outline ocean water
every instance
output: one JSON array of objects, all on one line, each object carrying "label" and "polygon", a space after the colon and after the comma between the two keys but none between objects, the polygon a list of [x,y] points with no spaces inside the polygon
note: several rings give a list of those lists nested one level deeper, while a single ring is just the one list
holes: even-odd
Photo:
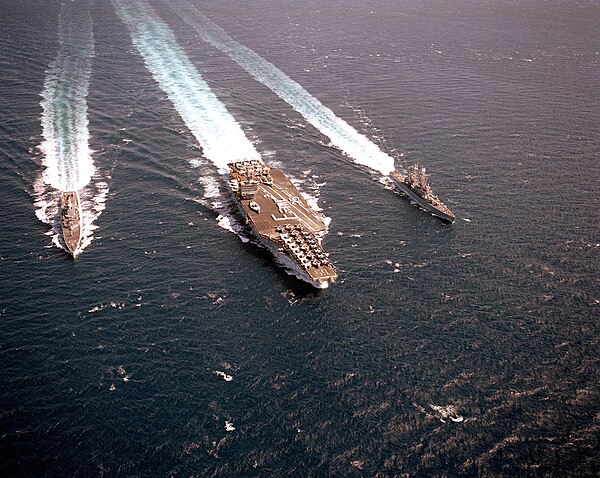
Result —
[{"label": "ocean water", "polygon": [[[600,4],[595,0],[318,1],[82,0],[64,2],[5,0],[0,7],[0,227],[0,476],[387,477],[591,477],[600,475],[599,213],[600,181]],[[257,157],[286,171],[332,222],[323,243],[339,270],[339,282],[318,292],[275,265],[270,255],[243,234],[224,189],[223,166],[229,157]],[[405,169],[418,160],[430,170],[433,189],[456,212],[457,221],[450,227],[410,205],[384,179],[389,168]],[[62,249],[55,217],[58,191],[81,187],[86,239],[75,261]]]}]

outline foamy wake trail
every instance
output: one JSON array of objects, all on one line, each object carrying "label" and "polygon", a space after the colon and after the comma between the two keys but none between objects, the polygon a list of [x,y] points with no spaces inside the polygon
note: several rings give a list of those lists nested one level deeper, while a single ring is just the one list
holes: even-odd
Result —
[{"label": "foamy wake trail", "polygon": [[[205,82],[175,38],[168,26],[158,18],[152,7],[144,1],[114,0],[114,4],[118,14],[129,29],[134,45],[144,60],[147,68],[151,73],[161,89],[165,92],[186,125],[198,141],[203,151],[203,156],[215,165],[221,174],[226,174],[229,170],[227,164],[233,161],[248,159],[255,159],[261,161],[260,155],[246,136],[239,124]],[[189,163],[202,174],[199,180],[204,188],[204,197],[198,201],[218,214],[217,223],[223,228],[238,235],[242,241],[248,241],[243,227],[231,213],[233,206],[225,193],[223,181],[216,178],[203,158],[196,158]]]},{"label": "foamy wake trail", "polygon": [[58,215],[58,191],[79,191],[82,209],[82,237],[79,251],[91,243],[96,220],[104,209],[109,187],[96,171],[89,146],[87,98],[91,74],[91,60],[94,54],[93,24],[90,12],[90,0],[64,2],[60,10],[58,34],[59,50],[56,57],[49,66],[41,95],[42,116],[41,120],[43,140],[39,147],[44,170],[34,183],[36,217],[52,227],[49,232],[55,245],[63,247],[60,241],[60,225]]},{"label": "foamy wake trail", "polygon": [[184,21],[198,32],[203,40],[226,54],[258,81],[265,85],[296,110],[311,124],[329,138],[332,144],[359,164],[386,175],[394,169],[394,159],[380,150],[378,146],[343,120],[335,115],[332,110],[325,106],[301,86],[272,64],[253,51],[234,40],[219,26],[200,13],[193,5],[184,0],[171,1],[171,7]]},{"label": "foamy wake trail", "polygon": [[44,84],[41,104],[43,111],[41,120],[44,139],[40,146],[43,156],[44,171],[43,178],[45,183],[61,191],[79,190],[88,184],[94,172],[94,165],[88,143],[89,137],[87,107],[87,97],[91,71],[91,59],[94,53],[93,28],[89,4],[86,0],[82,6],[74,2],[66,2],[62,5],[59,17],[59,51],[54,61],[50,64]]},{"label": "foamy wake trail", "polygon": [[159,19],[150,5],[144,1],[132,0],[113,0],[117,13],[130,31],[133,43],[159,86],[168,96],[180,116],[202,147],[204,156],[208,159],[223,173],[228,172],[227,163],[245,159],[261,159],[259,154],[244,133],[240,126],[203,79],[177,41],[173,33],[166,24]]}]

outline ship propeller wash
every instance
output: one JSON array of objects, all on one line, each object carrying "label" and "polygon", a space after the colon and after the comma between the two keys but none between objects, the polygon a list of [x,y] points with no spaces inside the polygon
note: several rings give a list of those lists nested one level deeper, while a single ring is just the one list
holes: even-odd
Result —
[{"label": "ship propeller wash", "polygon": [[60,192],[60,202],[59,206],[61,227],[64,244],[68,252],[74,257],[78,253],[81,240],[82,220],[82,213],[79,198],[77,191]]},{"label": "ship propeller wash", "polygon": [[256,160],[229,163],[230,173],[229,186],[233,192],[242,214],[246,221],[262,244],[266,246],[280,263],[298,277],[318,288],[326,288],[338,278],[336,269],[321,246],[321,239],[328,230],[323,215],[312,209],[297,189],[280,169],[271,168]]},{"label": "ship propeller wash", "polygon": [[401,192],[423,209],[445,222],[450,223],[454,222],[455,216],[453,212],[433,193],[429,184],[426,168],[415,163],[410,169],[407,175],[402,175],[396,170],[391,173],[389,177]]}]

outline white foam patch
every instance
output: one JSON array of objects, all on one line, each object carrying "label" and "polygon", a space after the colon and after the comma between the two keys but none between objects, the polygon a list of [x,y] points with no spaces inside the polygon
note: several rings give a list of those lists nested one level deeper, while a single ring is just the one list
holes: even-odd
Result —
[{"label": "white foam patch", "polygon": [[311,195],[305,192],[301,192],[302,195],[309,205],[313,210],[321,212],[323,211],[318,202],[318,198]]},{"label": "white foam patch", "polygon": [[104,310],[110,308],[115,308],[121,310],[125,308],[125,303],[123,302],[117,302],[111,301],[110,303],[106,304],[102,304],[102,303],[88,310],[88,313],[93,313]]},{"label": "white foam patch", "polygon": [[199,178],[198,180],[201,184],[203,188],[203,199],[212,199],[220,197],[220,192],[219,183],[217,179],[213,177],[207,175]]},{"label": "white foam patch", "polygon": [[218,215],[217,220],[217,224],[222,228],[237,235],[241,241],[245,243],[251,240],[243,233],[243,229],[237,220],[231,216]]},{"label": "white foam patch", "polygon": [[440,406],[429,404],[430,408],[438,413],[438,417],[441,421],[445,423],[445,419],[449,418],[452,422],[460,422],[464,421],[464,417],[458,414],[458,410],[454,405]]},{"label": "white foam patch", "polygon": [[208,159],[224,174],[228,171],[227,163],[247,159],[261,160],[260,156],[237,122],[203,79],[179,44],[170,28],[158,18],[151,6],[144,2],[136,0],[113,0],[118,14],[129,30],[133,43],[144,60],[146,66],[160,87],[165,92],[186,125],[201,145],[204,156]]},{"label": "white foam patch", "polygon": [[198,32],[203,40],[225,53],[253,77],[270,89],[299,113],[310,123],[330,139],[332,145],[354,160],[355,163],[366,166],[385,175],[389,174],[394,168],[394,159],[380,150],[378,146],[343,120],[335,115],[332,110],[325,106],[302,87],[283,72],[252,50],[242,45],[229,36],[223,29],[203,15],[189,2],[182,0],[171,2],[171,6],[184,21]]},{"label": "white foam patch", "polygon": [[233,380],[233,378],[232,376],[221,371],[216,370],[212,372],[214,374],[221,377],[224,380],[228,382]]}]

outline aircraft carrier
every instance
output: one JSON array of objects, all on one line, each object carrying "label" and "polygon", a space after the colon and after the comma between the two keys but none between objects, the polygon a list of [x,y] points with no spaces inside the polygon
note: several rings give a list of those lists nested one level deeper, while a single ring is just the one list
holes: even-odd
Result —
[{"label": "aircraft carrier", "polygon": [[318,288],[326,288],[338,278],[336,269],[321,246],[321,238],[328,231],[323,215],[312,209],[297,189],[280,169],[271,168],[256,160],[229,163],[230,173],[229,186],[233,192],[243,216],[261,243],[269,249],[280,263],[298,277]]},{"label": "aircraft carrier", "polygon": [[77,191],[70,191],[68,192],[61,192],[60,197],[60,217],[63,241],[68,252],[75,257],[79,250],[82,226],[81,222],[82,214],[79,198]]},{"label": "aircraft carrier", "polygon": [[429,184],[426,168],[416,164],[412,166],[407,175],[403,175],[396,170],[391,173],[389,177],[401,192],[409,198],[413,200],[418,206],[447,223],[453,223],[455,219],[454,213],[433,193]]}]

